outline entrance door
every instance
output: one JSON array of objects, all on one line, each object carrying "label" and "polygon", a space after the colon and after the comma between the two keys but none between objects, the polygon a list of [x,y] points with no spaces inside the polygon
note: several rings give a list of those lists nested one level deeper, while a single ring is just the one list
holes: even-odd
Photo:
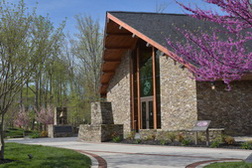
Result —
[{"label": "entrance door", "polygon": [[142,97],[141,100],[141,108],[142,124],[142,129],[153,129],[153,100],[152,96],[150,97]]}]

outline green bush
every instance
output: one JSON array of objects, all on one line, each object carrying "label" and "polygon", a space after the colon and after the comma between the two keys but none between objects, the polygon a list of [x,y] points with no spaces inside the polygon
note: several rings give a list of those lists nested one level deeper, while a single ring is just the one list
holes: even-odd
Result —
[{"label": "green bush", "polygon": [[191,144],[192,142],[192,140],[190,139],[183,139],[181,143],[183,147],[184,146],[187,146]]},{"label": "green bush", "polygon": [[166,140],[163,139],[158,142],[162,145],[164,145],[168,143],[167,140]]},{"label": "green bush", "polygon": [[156,135],[154,134],[148,134],[145,138],[144,136],[144,140],[155,140],[156,139]]},{"label": "green bush", "polygon": [[131,131],[126,137],[126,139],[133,140],[135,139],[135,136],[136,132],[135,131]]},{"label": "green bush", "polygon": [[241,148],[244,149],[248,149],[246,150],[252,149],[252,143],[249,142],[245,142],[241,144]]},{"label": "green bush", "polygon": [[171,142],[175,142],[176,138],[176,134],[172,132],[170,132],[166,135],[166,139],[170,141]]},{"label": "green bush", "polygon": [[220,141],[216,140],[217,141],[213,141],[210,146],[212,148],[218,148],[220,145]]},{"label": "green bush", "polygon": [[135,142],[137,144],[141,143],[142,140],[140,139],[136,139]]},{"label": "green bush", "polygon": [[121,137],[120,136],[116,136],[112,138],[112,141],[117,143],[118,142],[122,141]]},{"label": "green bush", "polygon": [[40,138],[40,134],[38,133],[34,133],[28,136],[31,138]]},{"label": "green bush", "polygon": [[21,138],[25,136],[30,136],[34,134],[35,133],[37,133],[37,131],[23,130],[25,129],[17,128],[7,128],[9,129],[5,130],[5,137],[10,138]]}]

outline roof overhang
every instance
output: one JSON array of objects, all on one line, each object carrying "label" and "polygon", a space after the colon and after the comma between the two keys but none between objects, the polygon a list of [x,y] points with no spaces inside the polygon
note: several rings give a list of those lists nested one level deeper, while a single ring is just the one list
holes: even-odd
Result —
[{"label": "roof overhang", "polygon": [[[194,71],[195,66],[191,64],[167,49],[167,47],[155,41],[128,24],[124,22],[116,17],[111,13],[107,12],[106,17],[104,40],[103,63],[102,62],[101,72],[102,70],[100,81],[101,82],[100,93],[102,97],[106,96],[109,83],[113,77],[117,68],[121,62],[122,57],[126,51],[134,49],[138,38],[144,40],[145,42],[159,50],[166,55],[170,57],[184,66],[191,71]],[[242,80],[252,80],[252,75],[247,74],[242,77]]]},{"label": "roof overhang", "polygon": [[166,47],[158,43],[132,27],[111,14],[111,13],[107,12],[106,18],[106,22],[104,40],[104,47],[103,58],[102,69],[101,67],[102,72],[100,80],[101,84],[100,93],[102,97],[106,96],[106,95],[110,80],[111,80],[115,73],[116,69],[121,62],[122,57],[127,50],[134,49],[138,38],[143,40],[150,45],[154,47],[162,52],[166,55],[181,63],[186,67],[190,69],[193,67],[191,64],[187,63],[181,58],[167,49]]}]

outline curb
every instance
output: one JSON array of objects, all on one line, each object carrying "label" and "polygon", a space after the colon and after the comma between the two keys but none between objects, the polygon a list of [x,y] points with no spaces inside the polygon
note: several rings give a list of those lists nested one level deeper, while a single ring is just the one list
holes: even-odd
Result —
[{"label": "curb", "polygon": [[201,161],[190,164],[185,167],[186,168],[202,168],[207,165],[214,163],[221,162],[238,162],[243,160],[241,159],[222,159],[220,160],[213,160]]},{"label": "curb", "polygon": [[107,168],[107,164],[106,160],[98,155],[88,152],[81,150],[74,150],[76,151],[83,154],[88,155],[91,160],[92,164],[91,168]]}]

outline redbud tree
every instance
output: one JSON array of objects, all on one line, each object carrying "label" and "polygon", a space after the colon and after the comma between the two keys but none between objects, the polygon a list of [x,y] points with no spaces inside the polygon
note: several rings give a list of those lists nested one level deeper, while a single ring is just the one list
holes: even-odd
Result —
[{"label": "redbud tree", "polygon": [[189,70],[194,74],[194,78],[199,81],[208,81],[223,80],[227,85],[230,90],[230,82],[241,79],[242,76],[252,71],[252,59],[251,46],[250,46],[252,38],[252,6],[250,0],[205,0],[207,3],[216,5],[222,9],[227,15],[220,15],[213,11],[206,11],[197,7],[194,9],[188,7],[183,4],[179,3],[183,8],[192,13],[190,16],[201,20],[213,22],[213,25],[220,25],[207,32],[203,30],[199,32],[195,33],[191,31],[178,28],[177,29],[185,38],[185,42],[175,41],[175,42],[170,39],[167,39],[168,45],[172,48],[174,53],[183,58],[182,63],[189,63]]},{"label": "redbud tree", "polygon": [[26,108],[22,107],[21,107],[16,116],[14,121],[14,125],[21,128],[22,127],[25,129],[27,129],[30,123],[30,121],[29,112],[24,109]]},{"label": "redbud tree", "polygon": [[42,107],[41,106],[40,110],[35,109],[36,113],[36,120],[40,123],[44,125],[45,127],[50,124],[53,124],[54,118],[54,114],[53,107],[51,106],[47,106],[46,108]]}]

